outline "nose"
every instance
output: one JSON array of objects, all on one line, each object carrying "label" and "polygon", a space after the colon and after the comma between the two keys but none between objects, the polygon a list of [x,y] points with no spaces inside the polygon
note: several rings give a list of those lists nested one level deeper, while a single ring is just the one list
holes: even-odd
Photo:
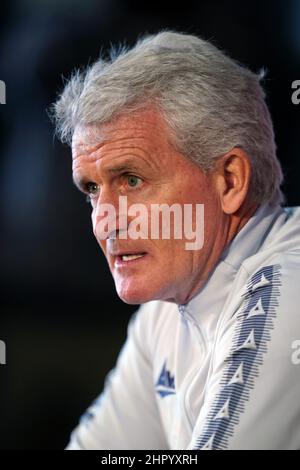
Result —
[{"label": "nose", "polygon": [[116,238],[116,237],[120,230],[127,230],[127,201],[126,196],[120,196],[112,191],[107,190],[103,190],[98,198],[97,203],[92,212],[93,230],[95,237],[99,240],[105,240],[109,238]]}]

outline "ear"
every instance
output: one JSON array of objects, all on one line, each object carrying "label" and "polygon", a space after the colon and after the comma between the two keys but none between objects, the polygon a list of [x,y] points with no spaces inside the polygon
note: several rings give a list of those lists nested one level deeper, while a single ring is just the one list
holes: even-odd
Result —
[{"label": "ear", "polygon": [[224,213],[229,214],[233,214],[237,212],[245,200],[249,190],[251,171],[251,165],[247,153],[241,148],[235,147],[218,159],[216,168],[213,172],[218,196]]}]

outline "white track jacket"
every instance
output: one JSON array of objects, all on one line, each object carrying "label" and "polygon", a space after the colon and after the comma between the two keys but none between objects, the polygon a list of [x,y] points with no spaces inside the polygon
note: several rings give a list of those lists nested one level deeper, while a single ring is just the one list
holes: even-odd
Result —
[{"label": "white track jacket", "polygon": [[115,368],[107,377],[104,391],[83,417],[72,435],[67,449],[300,449],[300,208],[288,208],[265,206],[260,207],[225,250],[210,277],[199,293],[184,306],[161,301],[153,301],[142,305],[130,322],[127,339],[121,351]]}]

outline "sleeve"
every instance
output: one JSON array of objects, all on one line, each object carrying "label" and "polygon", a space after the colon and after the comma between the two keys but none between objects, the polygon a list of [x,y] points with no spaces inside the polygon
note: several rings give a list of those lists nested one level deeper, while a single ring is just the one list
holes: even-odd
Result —
[{"label": "sleeve", "polygon": [[82,417],[78,426],[73,432],[67,450],[140,449],[164,449],[168,447],[163,430],[154,392],[152,366],[150,354],[147,342],[147,312],[148,307],[145,303],[132,318],[129,323],[127,339],[120,353],[115,367],[107,376],[103,392]]},{"label": "sleeve", "polygon": [[300,449],[300,367],[295,348],[300,337],[300,318],[299,295],[300,267],[299,257],[285,255],[282,264],[269,265],[260,269],[250,278],[242,303],[237,311],[221,324],[218,330],[205,395],[204,403],[197,418],[189,448],[203,450],[226,449],[236,450],[241,449]]}]

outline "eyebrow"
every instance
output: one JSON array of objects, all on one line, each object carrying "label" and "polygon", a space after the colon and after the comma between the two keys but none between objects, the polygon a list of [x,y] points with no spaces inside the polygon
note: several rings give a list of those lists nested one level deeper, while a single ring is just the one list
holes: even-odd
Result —
[{"label": "eyebrow", "polygon": [[82,192],[85,192],[84,187],[85,189],[85,184],[89,181],[85,178],[80,178],[76,179],[75,180],[74,175],[72,179],[74,185],[75,185],[78,190]]},{"label": "eyebrow", "polygon": [[140,171],[140,167],[136,165],[135,165],[129,161],[121,165],[117,165],[117,166],[105,169],[104,171],[108,173],[113,173],[113,174],[127,171]]}]

